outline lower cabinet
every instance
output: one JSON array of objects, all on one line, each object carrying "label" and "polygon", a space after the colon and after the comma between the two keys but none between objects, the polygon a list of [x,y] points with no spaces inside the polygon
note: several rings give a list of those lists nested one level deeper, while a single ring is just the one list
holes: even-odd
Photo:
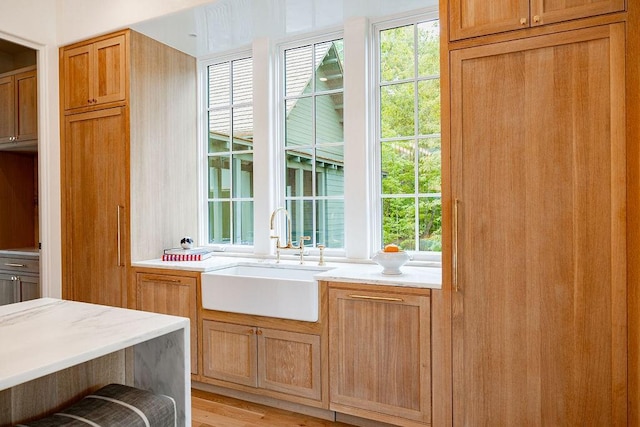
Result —
[{"label": "lower cabinet", "polygon": [[430,290],[336,283],[330,282],[329,287],[329,329],[330,409],[338,412],[402,426],[423,426],[431,423],[431,385],[430,366],[431,350],[430,327]]},{"label": "lower cabinet", "polygon": [[321,400],[321,340],[319,335],[310,334],[215,321],[203,320],[203,374],[206,378],[317,400]]},{"label": "lower cabinet", "polygon": [[198,373],[197,329],[197,284],[198,280],[196,276],[181,275],[181,272],[174,272],[170,274],[162,273],[136,272],[136,309],[164,314],[186,317],[190,319],[191,371],[194,375]]}]

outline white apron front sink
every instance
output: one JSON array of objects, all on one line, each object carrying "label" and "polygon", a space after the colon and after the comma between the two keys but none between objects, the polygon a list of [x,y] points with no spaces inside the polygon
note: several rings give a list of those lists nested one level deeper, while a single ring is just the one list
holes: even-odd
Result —
[{"label": "white apron front sink", "polygon": [[324,270],[280,265],[274,266],[240,265],[209,272],[202,274],[202,306],[206,309],[313,322],[318,321],[319,304],[318,293],[318,284],[314,276]]}]

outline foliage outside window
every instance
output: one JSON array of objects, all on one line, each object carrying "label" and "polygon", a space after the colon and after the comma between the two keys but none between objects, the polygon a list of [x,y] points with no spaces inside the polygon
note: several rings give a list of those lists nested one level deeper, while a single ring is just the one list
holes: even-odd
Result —
[{"label": "foliage outside window", "polygon": [[292,217],[292,239],[297,242],[302,235],[311,237],[310,245],[324,244],[327,248],[344,248],[344,160],[343,65],[344,57],[343,40],[339,39],[284,50],[284,71],[285,75],[283,113],[284,118],[285,194],[286,206]]},{"label": "foliage outside window", "polygon": [[253,69],[252,57],[211,64],[207,67],[208,85],[208,101],[207,165],[208,243],[222,244],[253,245],[254,240],[253,219]]},{"label": "foliage outside window", "polygon": [[439,45],[439,24],[436,20],[380,30],[378,35],[379,71],[378,75],[379,101],[379,121],[377,142],[380,158],[381,182],[381,208],[382,240],[383,244],[396,243],[405,250],[420,251],[441,251],[442,222],[441,207],[441,159]]}]

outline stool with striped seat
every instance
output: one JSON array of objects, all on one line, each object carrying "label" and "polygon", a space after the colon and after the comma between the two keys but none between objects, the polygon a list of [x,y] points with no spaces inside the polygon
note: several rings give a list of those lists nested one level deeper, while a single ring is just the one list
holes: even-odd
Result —
[{"label": "stool with striped seat", "polygon": [[176,427],[177,418],[175,401],[170,397],[162,395],[157,395],[145,390],[119,384],[110,384],[87,396],[78,402],[48,417],[21,424],[17,426],[32,427],[123,427]]}]

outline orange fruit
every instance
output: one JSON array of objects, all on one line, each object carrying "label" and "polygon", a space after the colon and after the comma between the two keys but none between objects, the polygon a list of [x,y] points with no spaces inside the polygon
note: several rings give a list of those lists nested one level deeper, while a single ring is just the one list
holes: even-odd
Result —
[{"label": "orange fruit", "polygon": [[389,244],[384,247],[384,252],[399,252],[399,250],[400,250],[398,246],[394,244]]}]

